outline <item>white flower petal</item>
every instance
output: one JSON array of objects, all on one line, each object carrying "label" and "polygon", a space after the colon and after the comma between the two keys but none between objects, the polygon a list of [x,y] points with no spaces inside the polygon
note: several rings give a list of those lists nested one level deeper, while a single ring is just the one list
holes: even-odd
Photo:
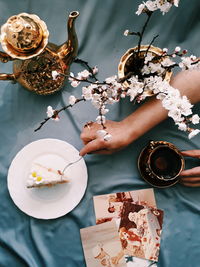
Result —
[{"label": "white flower petal", "polygon": [[102,137],[103,137],[108,133],[104,130],[98,130],[97,132],[97,136]]},{"label": "white flower petal", "polygon": [[54,111],[56,111],[50,106],[47,107],[47,111],[46,114],[47,112],[47,117],[50,118],[54,115]]},{"label": "white flower petal", "polygon": [[190,139],[194,137],[195,136],[200,133],[200,130],[198,129],[194,129],[196,130],[193,130],[189,133],[188,138]]},{"label": "white flower petal", "polygon": [[200,117],[196,114],[192,116],[191,121],[193,124],[198,124],[200,120]]},{"label": "white flower petal", "polygon": [[69,98],[69,103],[72,107],[76,102],[76,100],[75,96],[71,95]]},{"label": "white flower petal", "polygon": [[55,70],[52,71],[52,76],[53,80],[55,80],[59,77],[57,76],[60,76],[60,73]]},{"label": "white flower petal", "polygon": [[110,134],[106,134],[104,137],[105,142],[106,141],[110,141],[112,139],[112,135]]}]

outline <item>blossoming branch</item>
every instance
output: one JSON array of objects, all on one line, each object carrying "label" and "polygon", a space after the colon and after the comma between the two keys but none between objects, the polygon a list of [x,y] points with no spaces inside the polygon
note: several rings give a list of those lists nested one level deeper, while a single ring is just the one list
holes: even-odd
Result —
[{"label": "blossoming branch", "polygon": [[[126,63],[126,72],[123,77],[119,78],[115,75],[107,78],[102,82],[99,82],[96,76],[98,69],[97,67],[92,68],[83,60],[77,59],[78,62],[86,65],[87,69],[80,72],[75,76],[72,72],[68,78],[72,87],[77,87],[83,83],[81,97],[79,100],[72,95],[69,98],[69,105],[59,110],[54,110],[49,106],[47,112],[47,117],[36,130],[39,130],[49,119],[58,120],[58,114],[69,107],[71,107],[81,101],[91,101],[94,107],[98,109],[98,115],[95,121],[102,126],[102,129],[96,133],[107,141],[113,137],[106,131],[106,115],[109,110],[107,105],[116,103],[122,98],[129,96],[131,102],[142,102],[146,97],[153,96],[162,101],[162,105],[168,112],[168,116],[172,118],[180,130],[189,132],[189,138],[191,138],[200,132],[200,130],[192,128],[190,124],[198,124],[200,119],[197,114],[192,114],[192,106],[186,96],[181,96],[179,90],[172,87],[169,83],[169,79],[173,68],[178,67],[182,70],[187,70],[200,69],[200,60],[193,55],[187,57],[187,49],[182,50],[178,45],[170,54],[167,48],[160,49],[156,48],[157,53],[152,49],[152,45],[158,35],[153,38],[149,45],[143,46],[141,44],[143,37],[151,16],[156,10],[160,10],[164,14],[169,11],[173,5],[178,7],[179,0],[156,0],[154,1],[147,1],[140,4],[136,13],[138,15],[143,13],[147,15],[147,19],[141,31],[135,32],[128,30],[124,31],[124,36],[135,35],[139,37],[138,44],[135,49],[132,49],[132,55]],[[52,71],[52,78],[57,79],[61,74],[57,71]]]}]

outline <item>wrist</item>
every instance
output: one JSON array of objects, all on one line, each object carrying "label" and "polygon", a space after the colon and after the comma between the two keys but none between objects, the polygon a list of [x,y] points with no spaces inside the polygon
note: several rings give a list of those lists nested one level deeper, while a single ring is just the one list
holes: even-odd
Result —
[{"label": "wrist", "polygon": [[122,126],[121,128],[123,129],[122,132],[123,130],[125,137],[126,135],[126,142],[128,146],[130,144],[137,139],[137,135],[136,130],[137,129],[134,125],[134,122],[127,117],[127,118],[124,119],[120,122]]}]

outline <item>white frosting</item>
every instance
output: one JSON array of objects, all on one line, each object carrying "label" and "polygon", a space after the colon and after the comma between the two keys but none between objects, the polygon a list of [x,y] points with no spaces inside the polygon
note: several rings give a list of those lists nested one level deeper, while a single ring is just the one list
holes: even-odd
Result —
[{"label": "white frosting", "polygon": [[33,163],[27,180],[27,187],[35,187],[43,185],[51,184],[55,184],[60,182],[63,181],[67,181],[66,176],[62,175],[62,171],[60,170],[53,169],[48,166],[44,166],[38,163]]}]

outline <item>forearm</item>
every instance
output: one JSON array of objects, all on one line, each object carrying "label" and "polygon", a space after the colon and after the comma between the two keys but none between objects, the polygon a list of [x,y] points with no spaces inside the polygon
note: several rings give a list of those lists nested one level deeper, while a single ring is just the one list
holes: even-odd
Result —
[{"label": "forearm", "polygon": [[[105,141],[104,139],[97,136],[97,131],[101,128],[99,124],[93,123],[90,128],[84,127],[80,137],[85,145],[80,151],[80,155],[84,156],[85,154],[90,153],[109,154],[117,151],[125,147],[141,136],[162,121],[167,118],[168,112],[162,105],[161,101],[156,99],[157,98],[153,97],[142,105],[134,112],[123,120],[119,122],[109,121],[106,122],[106,130],[113,138],[109,141]],[[174,77],[171,81],[171,85],[175,88],[179,89],[182,95],[186,95],[193,104],[194,104],[200,101],[200,71],[186,71],[180,73]]]},{"label": "forearm", "polygon": [[[123,120],[124,124],[128,125],[128,131],[129,137],[131,142],[135,140],[165,119],[167,118],[168,111],[163,107],[161,101],[156,99],[157,98],[153,97],[142,105],[134,112]],[[194,104],[200,101],[200,71],[185,71],[181,72],[172,78],[171,85],[175,88],[179,89],[181,95],[186,95],[193,105]]]}]

